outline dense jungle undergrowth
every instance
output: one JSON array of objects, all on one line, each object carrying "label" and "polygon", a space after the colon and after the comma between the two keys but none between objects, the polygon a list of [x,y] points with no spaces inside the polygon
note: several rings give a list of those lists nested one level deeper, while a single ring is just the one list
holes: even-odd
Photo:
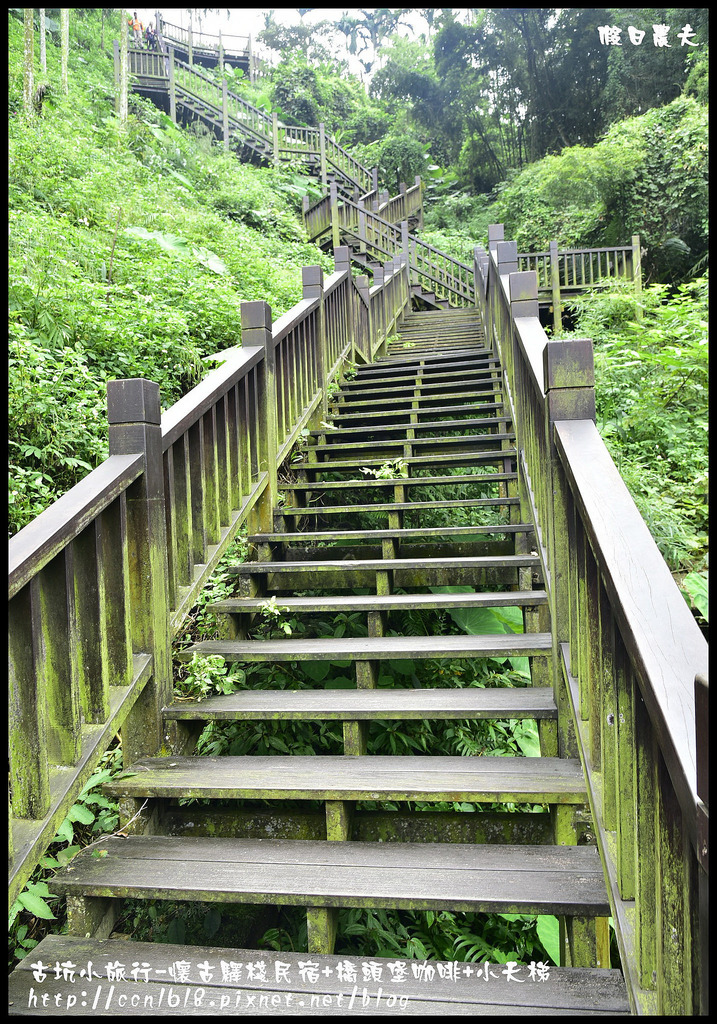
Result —
[{"label": "dense jungle undergrowth", "polygon": [[[144,376],[159,383],[165,409],[213,368],[212,355],[239,342],[241,300],[266,299],[278,317],[301,297],[301,266],[333,267],[330,257],[306,241],[300,221],[301,197],[316,187],[298,168],[268,169],[241,164],[205,134],[181,130],[151,104],[133,96],[125,131],[115,115],[109,26],[100,47],[100,11],[72,10],[68,96],[59,88],[59,38],[47,36],[48,89],[40,113],[28,118],[22,112],[22,23],[9,17],[9,533],[17,532],[107,456],[105,382],[114,377]],[[553,237],[563,246],[613,244],[639,232],[646,247],[642,319],[636,320],[635,297],[617,288],[578,301],[576,333],[594,338],[599,428],[668,564],[702,622],[707,622],[707,437],[706,104],[692,94],[610,127],[609,144],[569,148],[510,170],[498,181],[469,180],[478,143],[465,138],[454,153],[437,131],[459,130],[452,116],[438,122],[431,112],[440,81],[431,47],[414,79],[409,46],[389,41],[382,76],[368,98],[362,86],[326,60],[294,52],[269,80],[255,87],[236,84],[251,101],[273,106],[287,122],[311,124],[320,114],[365,163],[381,166],[386,185],[421,172],[427,180],[426,240],[467,261],[476,242],[485,245],[487,225],[501,220],[522,249],[544,248]],[[556,919],[511,919],[510,915],[391,914],[382,912],[344,915],[345,953],[501,961],[556,956]],[[62,927],[61,901],[51,895],[52,873],[80,848],[117,826],[117,809],[96,788],[123,765],[116,743],[70,813],[55,843],[11,913],[11,961],[29,952],[47,927]],[[536,726],[506,722],[377,726],[370,737],[374,753],[495,753],[529,756],[536,752]],[[139,938],[188,942],[231,941],[239,928],[232,910],[153,904],[130,907],[123,928]],[[206,729],[200,747],[209,753],[333,752],[341,739],[330,723],[321,729],[306,726]],[[413,676],[426,686],[448,671],[452,685],[525,685],[525,666],[493,662],[420,663],[394,663],[381,683]],[[205,659],[177,672],[177,694],[198,697],[244,685],[250,673]],[[468,623],[447,614],[402,621],[403,632],[520,631],[522,624],[503,609],[502,617]],[[253,686],[350,685],[345,666],[336,664],[329,680],[314,673],[251,667]],[[215,636],[219,625],[205,605],[229,593],[229,577],[219,570],[189,621],[183,641]],[[265,935],[266,948],[301,948],[306,936],[288,913]],[[270,605],[257,629],[267,636],[304,628],[281,612]],[[356,616],[314,622],[317,635],[341,636],[364,628]],[[461,32],[447,23],[440,53],[444,65]],[[246,557],[240,540],[231,555]]]}]

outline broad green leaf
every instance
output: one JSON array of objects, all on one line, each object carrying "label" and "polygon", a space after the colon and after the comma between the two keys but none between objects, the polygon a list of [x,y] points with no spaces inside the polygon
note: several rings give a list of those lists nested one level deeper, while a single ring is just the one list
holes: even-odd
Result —
[{"label": "broad green leaf", "polygon": [[556,966],[560,966],[560,950],[559,925],[557,917],[550,915],[540,915],[537,919],[537,934],[544,948]]},{"label": "broad green leaf", "polygon": [[23,892],[17,897],[22,906],[36,917],[46,920],[51,920],[55,919],[55,915],[45,901],[41,897],[29,892]]},{"label": "broad green leaf", "polygon": [[708,572],[701,573],[693,572],[687,575],[683,581],[683,585],[692,600],[692,602],[704,619],[708,622],[708,606],[709,602],[708,583]]},{"label": "broad green leaf", "polygon": [[94,821],[95,815],[86,807],[81,804],[74,804],[68,814],[68,819],[71,821],[78,822],[82,824],[90,824]]}]

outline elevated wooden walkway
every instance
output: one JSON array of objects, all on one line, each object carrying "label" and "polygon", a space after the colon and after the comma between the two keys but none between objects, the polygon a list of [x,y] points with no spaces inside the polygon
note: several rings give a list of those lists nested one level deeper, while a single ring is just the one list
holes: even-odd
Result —
[{"label": "elevated wooden walkway", "polygon": [[[242,304],[242,344],[191,393],[160,417],[158,388],[147,381],[113,381],[108,388],[111,458],[12,540],[10,561],[11,759],[10,899],[22,888],[105,748],[120,730],[125,771],[102,788],[120,802],[122,828],[76,856],[52,878],[52,891],[67,897],[68,936],[48,935],[10,976],[11,1015],[422,1013],[694,1014],[706,1011],[707,796],[703,740],[707,648],[595,430],[590,342],[547,342],[537,316],[537,275],[518,272],[516,247],[495,228],[488,253],[476,252],[473,308],[412,312],[409,264],[399,257],[384,262],[372,286],[351,276],[348,247],[337,248],[335,273],[305,267],[303,300],[275,324],[265,302]],[[345,911],[374,910],[553,915],[560,921],[560,964],[479,964],[340,955]],[[211,655],[246,668],[233,693],[197,702],[173,700],[171,643],[243,522],[249,526],[250,558],[225,571],[236,586],[214,609],[224,621],[219,638],[181,650],[178,660]],[[252,907],[256,927],[233,948],[160,945],[111,936],[127,898]],[[535,720],[539,756],[438,753],[431,728],[415,735],[416,754],[387,753],[375,744],[393,726]],[[342,723],[330,752],[197,756],[194,743],[204,724],[277,722]],[[304,910],[308,951],[262,952],[255,943],[277,906]],[[489,612],[518,608],[522,632],[489,632]],[[290,666],[291,688],[256,682],[252,666]],[[493,686],[477,665],[504,672],[510,658],[531,669]],[[266,607],[292,617],[292,635],[263,626]],[[279,472],[304,431],[308,442],[302,460]],[[324,636],[326,613],[343,614],[342,635]],[[609,918],[613,918],[621,965],[611,964]]]}]

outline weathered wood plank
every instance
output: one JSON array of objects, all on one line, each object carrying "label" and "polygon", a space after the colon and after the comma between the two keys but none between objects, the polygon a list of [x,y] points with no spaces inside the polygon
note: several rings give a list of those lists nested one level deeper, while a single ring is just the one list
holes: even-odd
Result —
[{"label": "weathered wood plank", "polygon": [[342,660],[362,661],[376,659],[388,660],[409,658],[426,659],[485,657],[528,657],[547,656],[551,649],[551,634],[472,635],[404,637],[399,636],[358,638],[289,639],[258,641],[202,641],[176,654],[180,660],[190,660],[194,654],[207,655],[219,654],[229,661],[261,662],[265,661]]},{"label": "weathered wood plank", "polygon": [[356,570],[381,571],[400,568],[405,569],[431,568],[440,569],[481,568],[507,567],[512,568],[536,568],[541,564],[538,556],[528,554],[514,555],[480,556],[453,558],[438,558],[414,560],[409,558],[399,559],[358,560],[344,559],[338,561],[304,562],[247,562],[228,567],[226,571],[239,576],[267,573],[278,574],[285,572],[307,571],[312,573],[327,570],[340,570],[347,573]]},{"label": "weathered wood plank", "polygon": [[[518,968],[511,981],[505,968],[433,962],[427,968],[424,962],[377,957],[368,958],[313,954],[310,959],[317,969],[306,971],[306,953],[262,951],[263,971],[251,970],[258,957],[255,950],[111,940],[100,941],[48,935],[32,955],[21,962],[9,979],[9,1015],[36,1015],[41,1013],[45,996],[54,1016],[145,1015],[150,1012],[162,1015],[371,1015],[396,1013],[414,1015],[590,1014],[626,1015],[629,1010],[620,971],[551,969],[541,980],[533,980],[527,968]],[[81,966],[92,961],[94,978],[86,999],[77,998],[77,982],[55,981],[54,972],[39,984],[33,977],[30,961],[50,964],[71,962]],[[139,981],[109,979],[108,965],[118,961],[128,969],[132,964],[150,964],[150,969],[139,975]],[[178,963],[186,964],[185,981],[173,980]],[[397,975],[403,979],[398,985],[391,982]]]},{"label": "weathered wood plank", "polygon": [[[322,612],[380,611],[385,612],[419,609],[434,610],[439,609],[481,607],[486,608],[545,605],[547,601],[546,592],[537,590],[493,593],[437,594],[398,594],[365,596],[347,595],[331,595],[324,597],[281,597],[281,607],[293,612],[307,613]],[[209,607],[215,612],[239,614],[260,611],[266,606],[266,599],[229,599],[212,603]]]},{"label": "weathered wood plank", "polygon": [[211,698],[194,703],[181,701],[169,706],[164,713],[167,719],[233,720],[261,718],[311,720],[364,720],[453,719],[521,718],[552,719],[558,715],[551,688],[543,687],[509,688],[464,687],[459,689],[439,688],[402,689],[392,688],[351,690],[243,691]]},{"label": "weathered wood plank", "polygon": [[379,844],[276,840],[236,840],[134,836],[125,839],[109,838],[101,847],[108,856],[96,858],[81,853],[52,881],[56,892],[104,896],[130,896],[135,898],[198,899],[207,902],[240,902],[303,906],[361,906],[489,912],[606,916],[610,913],[599,857],[593,847],[495,847],[434,844]]},{"label": "weathered wood plank", "polygon": [[583,804],[586,794],[579,761],[555,758],[530,758],[361,755],[273,755],[247,756],[144,758],[132,764],[126,777],[122,776],[105,785],[104,790],[117,796],[148,796],[224,799],[258,799],[385,800],[465,801],[479,803],[513,802]]}]

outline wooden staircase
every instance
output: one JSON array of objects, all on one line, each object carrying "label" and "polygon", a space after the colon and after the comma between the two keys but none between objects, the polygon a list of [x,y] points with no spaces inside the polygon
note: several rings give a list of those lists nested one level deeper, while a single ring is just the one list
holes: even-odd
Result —
[{"label": "wooden staircase", "polygon": [[[138,985],[101,974],[106,961],[141,962],[156,969],[140,992],[145,1012],[192,1013],[497,1013],[628,1014],[627,996],[620,971],[609,970],[608,898],[597,848],[585,840],[586,787],[579,760],[558,758],[555,703],[546,668],[552,645],[540,563],[533,547],[533,524],[523,521],[517,489],[515,441],[495,357],[485,348],[475,309],[410,313],[383,357],[344,383],[320,429],[311,432],[306,456],[282,486],[284,500],[275,511],[274,530],[250,536],[254,560],[233,566],[238,594],[213,606],[226,620],[226,638],[195,644],[179,656],[219,655],[229,662],[312,666],[301,689],[243,689],[196,703],[180,701],[165,709],[165,719],[196,728],[208,722],[342,722],[344,750],[328,755],[167,756],[141,759],[105,789],[120,799],[125,818],[135,818],[134,828],[78,855],[53,881],[53,891],[67,894],[70,937],[48,936],[11,978],[11,991],[27,993],[29,961],[93,960],[104,990],[98,1002],[105,1015],[124,1012],[119,996],[137,996]],[[373,968],[334,953],[342,908],[363,908],[559,915],[567,967],[510,967],[474,964],[439,965],[372,957]],[[116,904],[125,897],[306,908],[309,954],[146,944],[110,939]],[[373,722],[537,719],[541,757],[374,754]],[[526,632],[474,635],[442,629],[438,612],[521,607]],[[532,684],[515,687],[470,685],[472,659],[530,658]],[[466,686],[422,686],[418,669],[405,676],[391,667],[426,661],[439,667],[461,662]],[[296,635],[257,639],[262,610],[270,599],[303,625]],[[321,637],[314,626],[326,613],[343,613],[352,635]],[[323,804],[323,826],[300,832],[295,802],[310,811]],[[545,814],[493,813],[493,804],[544,805]],[[41,991],[65,997],[74,990],[66,980],[48,980]],[[486,823],[496,818],[504,826],[499,843],[488,842]],[[331,688],[331,678],[353,672],[355,687]],[[53,1014],[91,1012],[67,1001],[56,1004]],[[445,809],[446,803],[479,805],[479,813]],[[172,979],[171,964],[187,961],[186,975]],[[365,802],[399,805],[379,812],[361,807]],[[262,971],[223,969],[262,961]],[[412,635],[418,613],[430,632]],[[215,967],[211,982],[200,972],[203,960]],[[272,808],[238,804],[231,801],[271,801]],[[25,998],[11,1012],[32,1013]],[[206,802],[203,806],[180,806],[188,797]]]}]

